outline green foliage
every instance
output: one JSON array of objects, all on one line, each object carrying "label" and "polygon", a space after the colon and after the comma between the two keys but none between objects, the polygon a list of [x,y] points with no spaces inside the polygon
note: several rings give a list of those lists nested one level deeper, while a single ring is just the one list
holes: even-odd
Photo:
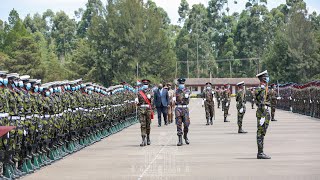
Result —
[{"label": "green foliage", "polygon": [[[170,24],[170,19],[166,11],[151,0],[146,1],[138,0],[107,0],[106,6],[99,0],[88,0],[85,9],[79,8],[75,13],[75,20],[62,11],[54,13],[50,8],[42,14],[27,15],[24,19],[20,19],[18,12],[14,9],[10,12],[8,21],[0,21],[0,67],[4,69],[22,74],[28,74],[36,78],[42,78],[44,82],[76,78],[80,78],[105,85],[110,85],[125,81],[132,83],[136,83],[137,63],[139,67],[139,78],[148,78],[155,83],[166,81],[172,81],[176,76],[185,77],[246,77],[253,77],[257,72],[267,68],[271,75],[271,80],[285,82],[289,81],[300,82],[309,81],[320,77],[319,67],[320,63],[320,16],[315,12],[308,14],[304,0],[289,0],[270,11],[266,8],[267,0],[248,0],[242,12],[229,14],[228,0],[209,0],[208,5],[196,4],[189,8],[188,0],[181,0],[180,5],[177,10],[180,17],[177,25]],[[259,58],[259,61],[253,60],[240,60],[238,59]],[[237,4],[237,0],[232,3]]]}]

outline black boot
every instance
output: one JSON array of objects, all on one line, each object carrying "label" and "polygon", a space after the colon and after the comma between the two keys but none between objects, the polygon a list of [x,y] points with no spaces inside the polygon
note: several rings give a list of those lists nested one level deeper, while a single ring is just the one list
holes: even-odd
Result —
[{"label": "black boot", "polygon": [[213,117],[211,117],[210,120],[210,124],[213,125]]},{"label": "black boot", "polygon": [[228,121],[226,117],[224,117],[224,122],[229,122],[231,121]]},{"label": "black boot", "polygon": [[209,125],[209,118],[207,118],[207,121],[206,125]]},{"label": "black boot", "polygon": [[276,119],[272,118],[271,121],[278,121]]},{"label": "black boot", "polygon": [[180,135],[178,135],[178,139],[179,141],[177,145],[178,146],[182,146],[183,142],[182,144],[182,136]]},{"label": "black boot", "polygon": [[142,148],[142,146],[146,146],[146,141],[145,137],[146,139],[145,135],[142,135],[142,141],[140,145]]},{"label": "black boot", "polygon": [[187,134],[184,134],[185,143],[188,145],[190,144],[189,139],[188,140]]},{"label": "black boot", "polygon": [[147,135],[147,145],[151,145],[150,136],[151,135]]},{"label": "black boot", "polygon": [[241,128],[243,127],[239,127],[238,133],[248,133]]},{"label": "black boot", "polygon": [[261,152],[257,154],[257,159],[271,159],[271,157],[267,155],[262,152]]}]

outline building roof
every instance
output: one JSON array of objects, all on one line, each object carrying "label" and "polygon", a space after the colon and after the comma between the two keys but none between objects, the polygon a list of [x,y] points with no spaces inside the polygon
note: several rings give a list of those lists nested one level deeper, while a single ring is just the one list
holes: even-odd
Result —
[{"label": "building roof", "polygon": [[211,82],[212,84],[213,85],[222,85],[226,84],[235,85],[243,80],[246,85],[259,85],[260,82],[258,78],[211,78],[211,81],[210,80],[210,78],[187,78],[185,84],[191,86],[189,85],[198,86],[203,86],[208,82]]}]

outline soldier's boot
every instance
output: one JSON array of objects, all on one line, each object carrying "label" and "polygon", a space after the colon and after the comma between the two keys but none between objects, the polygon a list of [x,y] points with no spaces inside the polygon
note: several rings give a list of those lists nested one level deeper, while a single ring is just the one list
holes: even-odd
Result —
[{"label": "soldier's boot", "polygon": [[213,125],[213,117],[211,117],[210,120],[210,124]]},{"label": "soldier's boot", "polygon": [[241,128],[243,127],[239,127],[238,133],[248,133]]},{"label": "soldier's boot", "polygon": [[142,135],[142,141],[140,145],[141,147],[146,146],[146,136],[144,135]]},{"label": "soldier's boot", "polygon": [[261,152],[257,154],[257,159],[271,159],[271,157],[267,155],[262,152]]},{"label": "soldier's boot", "polygon": [[151,145],[150,136],[151,135],[147,134],[147,145]]},{"label": "soldier's boot", "polygon": [[271,118],[271,121],[277,121],[274,117],[273,115]]},{"label": "soldier's boot", "polygon": [[185,132],[184,137],[185,142],[188,146],[190,144],[189,140],[186,133]]},{"label": "soldier's boot", "polygon": [[231,122],[227,120],[227,117],[224,117],[224,122]]},{"label": "soldier's boot", "polygon": [[12,179],[18,178],[14,175],[12,165],[10,164],[4,164],[4,176],[9,179],[11,180]]},{"label": "soldier's boot", "polygon": [[209,125],[209,118],[207,118],[207,121],[206,125]]},{"label": "soldier's boot", "polygon": [[178,135],[178,142],[177,146],[182,146],[183,144],[182,140],[182,136],[180,135]]}]

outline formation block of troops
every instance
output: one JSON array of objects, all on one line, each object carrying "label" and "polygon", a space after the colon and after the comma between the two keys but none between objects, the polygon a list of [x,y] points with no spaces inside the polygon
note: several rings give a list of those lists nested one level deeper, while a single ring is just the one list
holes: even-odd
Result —
[{"label": "formation block of troops", "polygon": [[41,84],[41,80],[35,79],[30,79],[29,75],[21,76],[15,73],[8,74],[4,71],[0,71],[0,126],[5,127],[16,127],[13,129],[3,131],[0,140],[0,168],[1,172],[0,179],[14,179],[33,172],[38,169],[49,164],[100,140],[129,126],[136,123],[136,110],[134,100],[136,93],[135,89],[126,84],[123,84],[107,88],[97,84],[91,83],[85,83],[80,79],[72,81],[63,81]]},{"label": "formation block of troops", "polygon": [[302,85],[298,84],[292,84],[294,83],[279,85],[279,92],[281,99],[279,99],[277,104],[277,108],[289,111],[291,111],[294,113],[298,113],[304,115],[310,116],[316,118],[320,118],[320,81],[314,81]]}]

